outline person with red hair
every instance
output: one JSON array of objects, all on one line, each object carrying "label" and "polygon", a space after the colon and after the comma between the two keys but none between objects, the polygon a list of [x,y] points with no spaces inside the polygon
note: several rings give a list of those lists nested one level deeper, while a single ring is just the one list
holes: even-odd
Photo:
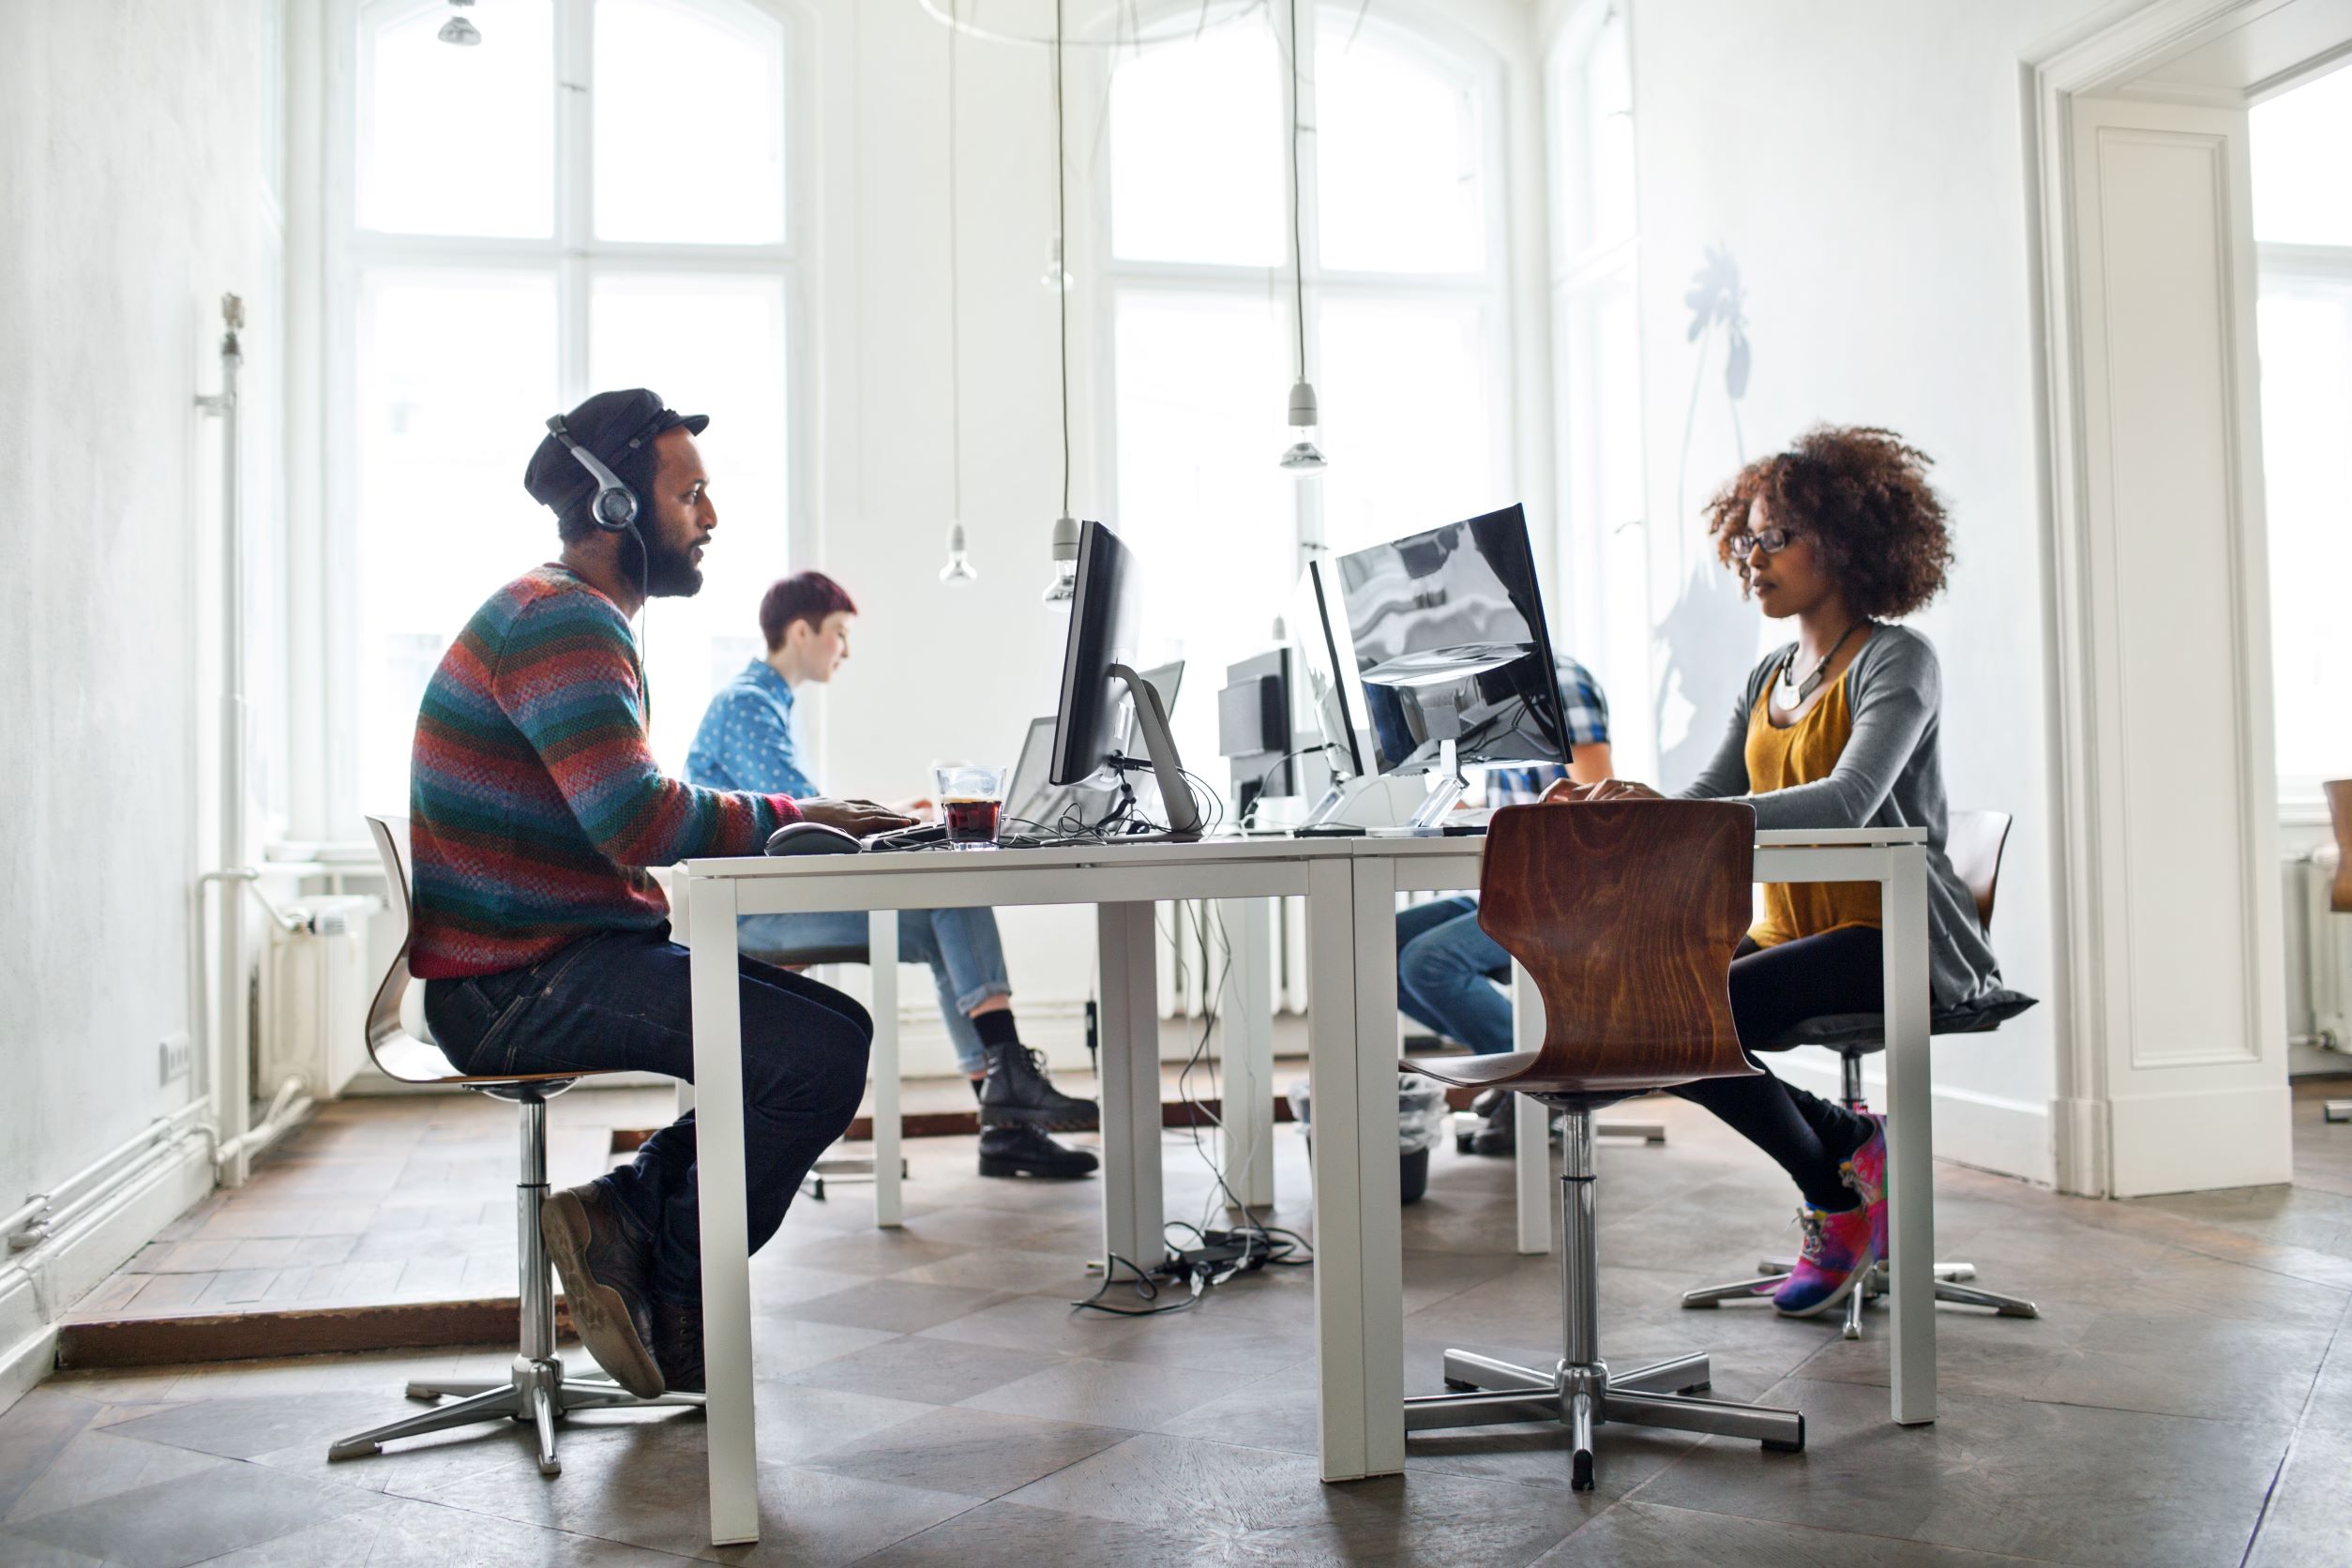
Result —
[{"label": "person with red hair", "polygon": [[[1056,1142],[1049,1131],[1092,1130],[1100,1124],[1096,1102],[1062,1093],[1045,1072],[1042,1053],[1021,1044],[994,911],[979,908],[899,912],[900,957],[931,968],[947,1033],[980,1103],[979,1171],[983,1176],[1081,1178],[1098,1168],[1093,1153]],[[805,571],[779,580],[762,597],[759,621],[769,650],[717,693],[707,709],[687,759],[687,778],[710,788],[767,790],[812,796],[819,793],[801,765],[793,718],[798,687],[829,683],[850,656],[850,625],[858,609],[846,590],[822,572]],[[748,915],[741,921],[743,948],[788,961],[792,953],[863,944],[868,918],[859,911]]]}]

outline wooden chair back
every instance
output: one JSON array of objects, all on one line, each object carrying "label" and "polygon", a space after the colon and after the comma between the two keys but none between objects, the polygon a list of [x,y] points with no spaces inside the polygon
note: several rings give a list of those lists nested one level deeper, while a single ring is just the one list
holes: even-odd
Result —
[{"label": "wooden chair back", "polygon": [[1981,926],[1989,933],[1996,899],[1998,872],[2013,818],[2008,813],[1983,810],[1951,811],[1948,820],[1945,853],[1954,871],[1974,899]]},{"label": "wooden chair back", "polygon": [[478,1077],[461,1074],[434,1042],[423,1021],[421,989],[415,988],[409,959],[414,930],[413,860],[407,819],[370,816],[367,819],[382,860],[389,891],[395,894],[404,920],[400,946],[370,1003],[364,1037],[372,1061],[387,1077],[408,1083],[453,1084],[473,1087],[501,1084],[561,1085],[589,1075],[578,1072]]},{"label": "wooden chair back", "polygon": [[2352,912],[2352,779],[2327,781],[2322,786],[2329,804],[2332,831],[2338,853],[2337,866],[2330,890],[2330,909],[2336,912]]},{"label": "wooden chair back", "polygon": [[1620,1095],[1710,1078],[1754,1075],[1736,1033],[1728,999],[1728,963],[1750,921],[1755,825],[1752,807],[1730,802],[1642,800],[1507,807],[1491,819],[1482,876],[1479,925],[1528,970],[1544,1002],[1546,1033],[1541,1048],[1519,1072],[1487,1079],[1534,1093]]}]

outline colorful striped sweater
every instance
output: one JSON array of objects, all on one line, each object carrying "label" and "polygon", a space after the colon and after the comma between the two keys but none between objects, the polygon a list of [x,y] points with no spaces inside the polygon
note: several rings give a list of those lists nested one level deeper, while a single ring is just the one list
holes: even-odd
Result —
[{"label": "colorful striped sweater", "polygon": [[759,853],[772,830],[800,816],[790,797],[701,789],[663,776],[648,746],[643,675],[627,621],[610,597],[564,566],[548,564],[504,586],[474,615],[442,660],[424,695],[413,753],[411,834],[414,855],[412,971],[418,978],[456,978],[529,967],[581,936],[609,929],[656,929],[667,921],[668,902],[645,868],[690,857]]}]

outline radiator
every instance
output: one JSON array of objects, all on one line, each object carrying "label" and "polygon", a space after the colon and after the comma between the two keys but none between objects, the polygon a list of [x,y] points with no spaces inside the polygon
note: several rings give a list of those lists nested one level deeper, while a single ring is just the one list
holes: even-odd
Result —
[{"label": "radiator", "polygon": [[291,1078],[300,1078],[313,1100],[332,1099],[368,1064],[364,1025],[376,976],[369,962],[369,917],[382,907],[379,899],[366,896],[329,896],[293,900],[280,907],[292,927],[271,923],[259,977],[252,1082],[265,1093]]},{"label": "radiator", "polygon": [[2288,996],[2291,1017],[2303,1019],[2296,1043],[2352,1052],[2352,915],[2332,912],[2329,897],[2337,864],[2337,850],[2330,844],[2287,859],[2284,867],[2288,920]]},{"label": "radiator", "polygon": [[[1200,1018],[1216,1006],[1216,992],[1225,975],[1229,938],[1211,900],[1187,900],[1161,905],[1156,914],[1158,1013],[1163,1019]],[[1304,1014],[1309,1005],[1304,898],[1276,899],[1267,956],[1277,1014]]]}]

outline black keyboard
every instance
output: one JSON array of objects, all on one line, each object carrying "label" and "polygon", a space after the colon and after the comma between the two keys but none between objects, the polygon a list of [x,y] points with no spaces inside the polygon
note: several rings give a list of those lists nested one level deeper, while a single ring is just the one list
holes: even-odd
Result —
[{"label": "black keyboard", "polygon": [[870,837],[862,841],[862,850],[867,852],[883,852],[917,849],[944,842],[947,829],[942,824],[919,824],[914,826]]}]

